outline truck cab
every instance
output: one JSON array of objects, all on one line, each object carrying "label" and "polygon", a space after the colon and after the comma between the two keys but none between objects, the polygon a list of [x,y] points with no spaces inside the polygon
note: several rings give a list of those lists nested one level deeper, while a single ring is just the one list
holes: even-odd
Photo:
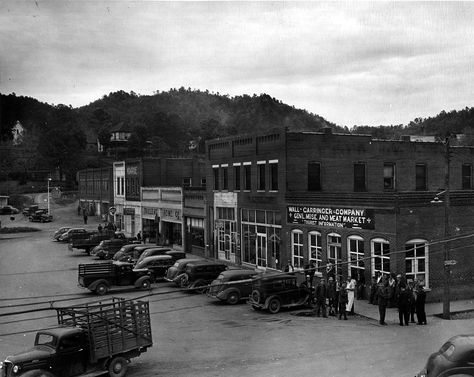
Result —
[{"label": "truck cab", "polygon": [[36,335],[34,346],[30,349],[16,355],[7,357],[3,364],[4,374],[0,375],[9,377],[21,374],[29,370],[43,370],[48,371],[58,376],[70,377],[80,375],[86,372],[88,363],[88,350],[84,330],[80,328],[58,328],[39,332]]}]

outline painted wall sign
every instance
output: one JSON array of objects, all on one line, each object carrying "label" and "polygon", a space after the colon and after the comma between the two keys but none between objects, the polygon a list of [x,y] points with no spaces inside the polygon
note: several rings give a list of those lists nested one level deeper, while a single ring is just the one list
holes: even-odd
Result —
[{"label": "painted wall sign", "polygon": [[161,210],[161,214],[162,220],[173,221],[177,222],[181,222],[182,218],[181,210],[179,209],[174,209],[164,208],[162,209]]},{"label": "painted wall sign", "polygon": [[292,224],[317,225],[318,226],[338,228],[350,228],[375,229],[374,209],[368,209],[333,207],[299,206],[287,206],[287,223]]},{"label": "painted wall sign", "polygon": [[125,215],[134,216],[135,214],[135,208],[133,208],[125,207],[123,210],[123,214]]}]

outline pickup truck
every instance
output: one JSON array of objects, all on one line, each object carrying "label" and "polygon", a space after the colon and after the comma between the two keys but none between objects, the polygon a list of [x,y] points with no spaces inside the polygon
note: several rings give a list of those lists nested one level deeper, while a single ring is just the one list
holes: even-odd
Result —
[{"label": "pickup truck", "polygon": [[152,340],[149,305],[147,301],[127,300],[120,298],[113,298],[105,301],[60,308],[56,308],[59,327],[38,331],[36,335],[34,345],[31,349],[15,355],[7,357],[0,365],[0,377],[42,376],[63,377],[90,377],[102,375],[106,373],[111,377],[122,377],[126,374],[130,360],[144,352],[153,345]]},{"label": "pickup truck", "polygon": [[138,241],[133,238],[112,238],[114,239],[103,240],[89,252],[89,254],[103,260],[104,259],[112,259],[116,252],[120,250],[124,245],[128,245],[130,244],[135,245],[139,245]]},{"label": "pickup truck", "polygon": [[91,234],[86,238],[72,238],[68,246],[69,250],[73,251],[73,249],[81,249],[89,255],[93,248],[99,245],[101,241],[105,240],[116,239],[126,239],[126,237],[123,233],[110,231],[104,231],[100,233],[96,232]]},{"label": "pickup truck", "polygon": [[152,273],[149,269],[135,269],[133,263],[113,261],[114,262],[79,264],[78,269],[78,286],[88,289],[98,295],[104,295],[113,287],[121,287],[132,286],[141,289],[149,289],[153,280]]}]

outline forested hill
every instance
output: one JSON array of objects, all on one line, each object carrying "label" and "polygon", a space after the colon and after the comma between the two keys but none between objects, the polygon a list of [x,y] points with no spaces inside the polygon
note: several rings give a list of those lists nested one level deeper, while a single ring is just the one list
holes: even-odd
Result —
[{"label": "forested hill", "polygon": [[442,140],[449,135],[458,134],[462,134],[466,135],[465,140],[465,144],[473,145],[474,137],[474,107],[466,108],[459,111],[454,110],[447,112],[443,110],[435,116],[426,118],[416,118],[407,125],[396,125],[372,127],[368,126],[356,126],[351,130],[353,133],[370,134],[376,138],[390,140],[399,140],[402,135],[416,135],[435,136]]},{"label": "forested hill", "polygon": [[88,120],[88,127],[95,129],[105,140],[106,132],[121,123],[121,128],[130,131],[139,138],[147,139],[155,145],[166,146],[176,151],[183,151],[188,145],[190,140],[200,139],[202,144],[208,139],[246,133],[287,128],[291,130],[310,130],[317,131],[326,126],[342,129],[317,115],[311,114],[304,110],[297,109],[265,94],[250,96],[246,95],[233,97],[203,91],[180,88],[148,95],[140,95],[121,91],[110,94],[77,110],[82,118]]}]

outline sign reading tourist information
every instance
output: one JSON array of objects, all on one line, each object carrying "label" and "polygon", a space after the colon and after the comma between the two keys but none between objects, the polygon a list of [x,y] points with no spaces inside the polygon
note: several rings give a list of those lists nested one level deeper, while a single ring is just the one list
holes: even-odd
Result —
[{"label": "sign reading tourist information", "polygon": [[299,224],[338,228],[351,228],[374,229],[375,225],[374,220],[374,209],[368,209],[352,208],[330,207],[296,206],[287,206],[287,220],[289,224]]}]

